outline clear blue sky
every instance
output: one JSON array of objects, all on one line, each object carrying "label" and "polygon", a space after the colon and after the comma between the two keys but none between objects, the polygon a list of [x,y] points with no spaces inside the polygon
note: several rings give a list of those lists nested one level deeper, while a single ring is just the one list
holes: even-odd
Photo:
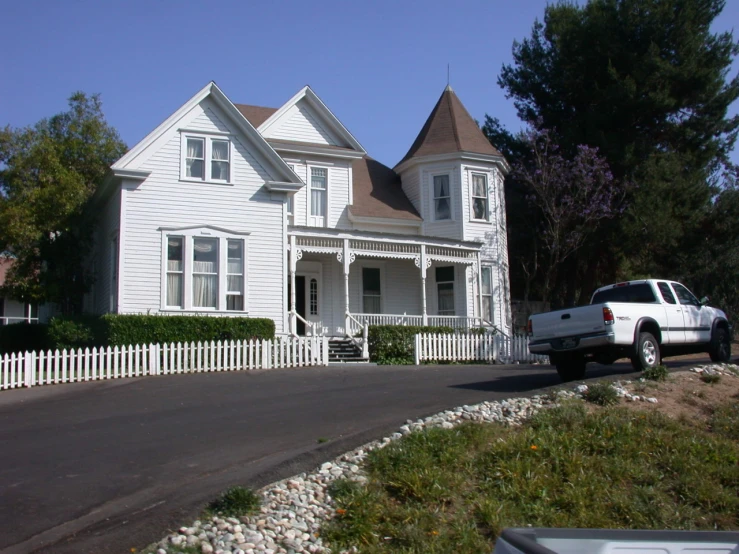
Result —
[{"label": "clear blue sky", "polygon": [[[233,102],[278,107],[308,83],[372,156],[392,167],[405,154],[446,84],[448,62],[451,66],[451,84],[473,117],[481,121],[486,113],[496,116],[512,131],[521,127],[512,104],[495,82],[502,65],[510,62],[512,41],[528,36],[534,20],[542,17],[546,0],[374,1],[300,1],[176,2],[168,0],[92,1],[2,1],[3,52],[0,58],[0,125],[25,126],[65,109],[67,99],[74,90],[101,94],[105,116],[131,147],[208,82],[214,79]],[[739,20],[739,0],[730,0],[716,27],[716,31],[731,30]],[[735,150],[733,160],[739,163],[739,153]],[[735,62],[732,77],[739,69]]]}]

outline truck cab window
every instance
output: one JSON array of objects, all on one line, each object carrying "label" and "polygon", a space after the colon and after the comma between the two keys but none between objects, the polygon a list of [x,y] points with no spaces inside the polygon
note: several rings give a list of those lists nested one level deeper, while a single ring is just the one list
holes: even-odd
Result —
[{"label": "truck cab window", "polygon": [[671,304],[675,304],[677,303],[668,283],[666,282],[659,282],[658,287],[663,298],[666,303]]}]

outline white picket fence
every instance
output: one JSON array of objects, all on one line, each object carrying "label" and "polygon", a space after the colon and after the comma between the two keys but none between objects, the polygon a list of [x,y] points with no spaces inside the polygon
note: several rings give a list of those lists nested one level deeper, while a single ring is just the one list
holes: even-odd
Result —
[{"label": "white picket fence", "polygon": [[138,345],[19,353],[0,356],[0,390],[41,385],[130,377],[183,373],[229,371],[328,365],[328,337],[296,337],[271,340],[223,341]]},{"label": "white picket fence", "polygon": [[529,353],[528,347],[529,338],[524,335],[515,335],[511,337],[500,335],[468,333],[457,333],[453,334],[415,334],[415,360],[416,366],[425,361],[448,361],[452,362],[477,361],[491,363],[512,363],[516,362],[537,363],[548,363],[548,357]]}]

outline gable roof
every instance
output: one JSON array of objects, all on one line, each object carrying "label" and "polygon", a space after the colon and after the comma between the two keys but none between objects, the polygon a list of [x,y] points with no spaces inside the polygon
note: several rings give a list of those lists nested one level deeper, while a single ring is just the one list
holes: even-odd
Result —
[{"label": "gable roof", "polygon": [[400,176],[393,170],[370,157],[366,156],[358,160],[354,160],[352,164],[353,190],[353,203],[349,208],[351,215],[361,217],[401,219],[420,222],[421,218],[415,208],[402,189]]},{"label": "gable roof", "polygon": [[277,108],[266,107],[243,104],[234,104],[235,106],[250,123],[256,128],[257,128],[276,112]]},{"label": "gable roof", "polygon": [[250,142],[266,161],[285,182],[302,186],[302,182],[289,168],[284,161],[214,82],[211,81],[143,139],[132,148],[111,166],[114,175],[143,179],[148,176],[148,172],[139,171],[142,159],[149,148],[169,131],[192,109],[206,98],[209,98],[231,118],[236,127],[243,135]]},{"label": "gable roof", "polygon": [[464,152],[497,156],[502,156],[498,150],[492,146],[449,85],[447,86],[438,101],[413,144],[405,156],[395,167],[412,158],[460,152]]},{"label": "gable roof", "polygon": [[[267,140],[271,140],[271,130],[291,108],[300,102],[304,102],[317,113],[320,119],[328,128],[332,132],[351,149],[362,154],[366,153],[363,147],[321,100],[310,87],[306,85],[282,106],[273,113],[264,121],[259,125],[258,130]],[[267,113],[262,110],[260,114],[256,112],[249,114],[255,117]]]}]

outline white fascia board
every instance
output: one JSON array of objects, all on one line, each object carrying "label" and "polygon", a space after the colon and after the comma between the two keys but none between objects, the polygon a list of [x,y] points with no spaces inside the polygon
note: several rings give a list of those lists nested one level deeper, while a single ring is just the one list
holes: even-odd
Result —
[{"label": "white fascia board", "polygon": [[161,232],[183,232],[195,230],[209,230],[225,236],[235,235],[242,236],[249,236],[252,232],[244,231],[236,231],[221,227],[210,225],[194,225],[190,226],[178,227],[165,226],[159,227],[157,230]]},{"label": "white fascia board", "polygon": [[348,217],[350,221],[358,223],[375,224],[381,224],[419,228],[421,227],[422,221],[381,217],[361,216],[354,215],[350,209],[348,212]]},{"label": "white fascia board", "polygon": [[276,151],[292,154],[300,154],[317,155],[335,158],[350,159],[361,159],[366,153],[349,150],[340,150],[332,148],[326,148],[314,145],[300,144],[288,144],[275,142],[271,142],[267,139],[268,144]]},{"label": "white fascia board", "polygon": [[361,154],[359,158],[366,154],[365,150],[349,131],[312,90],[307,84],[257,128],[262,135],[266,136],[272,126],[281,119],[284,114],[301,100],[305,99],[308,104],[315,109],[329,127],[343,139],[357,152]]},{"label": "white fascia board", "polygon": [[143,181],[151,175],[151,171],[140,170],[132,169],[127,169],[112,167],[112,174],[114,177],[125,178],[130,180],[139,181]]},{"label": "white fascia board", "polygon": [[430,156],[415,157],[395,166],[393,169],[396,173],[400,173],[416,165],[421,164],[457,160],[474,161],[497,165],[505,175],[509,173],[510,169],[509,165],[503,156],[481,154],[462,151],[464,152],[455,152]]},{"label": "white fascia board", "polygon": [[266,188],[271,192],[283,192],[290,193],[298,191],[306,185],[302,182],[299,184],[288,182],[269,181],[265,183]]}]

